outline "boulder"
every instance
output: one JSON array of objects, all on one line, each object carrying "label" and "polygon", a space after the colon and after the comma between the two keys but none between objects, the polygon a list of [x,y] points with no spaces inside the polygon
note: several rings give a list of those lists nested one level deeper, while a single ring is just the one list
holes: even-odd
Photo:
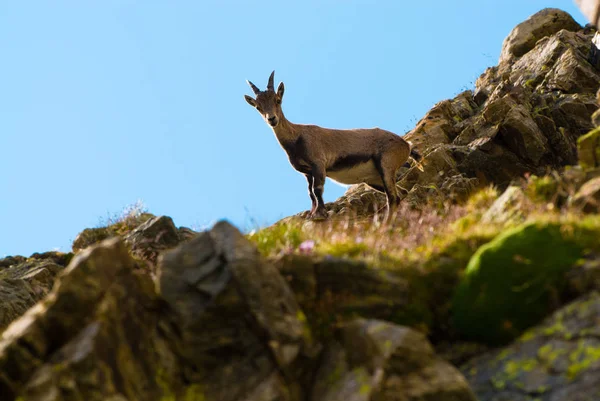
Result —
[{"label": "boulder", "polygon": [[303,390],[300,385],[303,372],[301,363],[312,357],[315,349],[305,317],[288,285],[273,265],[262,259],[257,250],[240,232],[228,223],[220,222],[209,232],[202,233],[174,250],[165,253],[160,257],[156,280],[158,292],[172,312],[181,337],[181,348],[186,365],[185,376],[189,382],[200,387],[206,400],[242,400],[249,394],[268,393],[286,399],[301,400]]},{"label": "boulder", "polygon": [[521,188],[517,186],[509,186],[494,202],[486,212],[482,215],[481,222],[485,224],[494,223],[498,224],[517,223],[524,221],[525,217],[522,212],[523,206],[529,201]]},{"label": "boulder", "polygon": [[540,39],[554,34],[563,29],[574,31],[581,29],[581,26],[567,13],[561,10],[553,8],[547,8],[538,12],[530,17],[525,21],[517,25],[510,33],[503,43],[500,58],[500,64],[510,63],[515,59],[524,55],[532,49]]},{"label": "boulder", "polygon": [[527,331],[515,342],[507,347],[495,350],[478,357],[461,366],[461,370],[466,377],[477,397],[481,401],[515,400],[564,401],[588,401],[597,400],[600,393],[600,344],[598,324],[600,317],[600,295],[596,292],[588,294],[557,311],[540,325]]},{"label": "boulder", "polygon": [[590,180],[585,183],[581,187],[571,200],[572,205],[576,207],[581,208],[584,212],[591,213],[597,213],[600,209],[600,177],[597,177]]},{"label": "boulder", "polygon": [[[139,325],[143,310],[148,306],[148,299],[141,297],[139,283],[126,273],[131,272],[132,262],[123,244],[115,239],[95,248],[80,253],[63,273],[50,294],[7,328],[0,339],[0,394],[7,399],[15,399],[19,394],[22,400],[59,400],[73,398],[100,400],[119,395],[136,399],[148,399],[150,392],[160,392],[157,384],[147,380],[140,380],[140,372],[149,372],[143,356],[149,353],[138,352],[145,347],[157,345],[139,341],[157,327]],[[119,288],[113,288],[113,283],[118,274],[120,282]],[[99,372],[111,372],[107,377]],[[67,387],[61,383],[71,383]]]},{"label": "boulder", "polygon": [[0,339],[0,392],[2,399],[45,400],[83,399],[88,400],[152,400],[175,399],[236,400],[302,400],[310,386],[318,346],[313,341],[304,316],[285,281],[273,266],[262,259],[255,248],[234,228],[226,223],[218,223],[210,232],[202,233],[161,257],[155,284],[147,271],[138,270],[123,241],[115,237],[80,252],[60,276],[53,290],[45,298],[7,328]]},{"label": "boulder", "polygon": [[50,261],[43,259],[38,259],[24,260],[18,263],[19,259],[14,259],[15,264],[0,270],[0,333],[4,329],[14,320],[18,318],[22,315],[31,307],[49,293],[52,288],[56,274],[60,272],[64,267]]},{"label": "boulder", "polygon": [[[179,231],[175,226],[171,218],[167,216],[157,216],[146,221],[124,236],[125,242],[130,246],[130,250],[133,255],[139,258],[154,265],[160,253],[168,249],[176,247],[181,241]],[[188,233],[183,231],[185,236]]]},{"label": "boulder", "polygon": [[321,365],[316,373],[316,381],[313,388],[311,401],[352,401],[385,400],[415,401],[419,400],[442,401],[476,401],[466,381],[459,371],[447,362],[436,356],[431,346],[423,335],[411,329],[376,320],[357,319],[344,325],[337,330],[334,340],[325,350]]}]

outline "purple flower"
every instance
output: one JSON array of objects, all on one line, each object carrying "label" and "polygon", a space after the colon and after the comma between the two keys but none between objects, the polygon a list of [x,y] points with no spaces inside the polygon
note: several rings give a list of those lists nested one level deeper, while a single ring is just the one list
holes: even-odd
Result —
[{"label": "purple flower", "polygon": [[313,240],[306,240],[300,244],[298,248],[301,254],[311,254],[314,249],[315,245],[315,241]]}]

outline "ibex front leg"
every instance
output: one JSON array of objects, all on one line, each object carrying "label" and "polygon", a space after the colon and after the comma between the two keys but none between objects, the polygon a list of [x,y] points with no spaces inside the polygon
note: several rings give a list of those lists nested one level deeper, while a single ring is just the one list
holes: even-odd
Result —
[{"label": "ibex front leg", "polygon": [[321,166],[313,164],[312,168],[313,186],[313,193],[316,199],[316,209],[312,212],[310,217],[314,219],[326,219],[328,215],[324,205],[323,197],[325,178],[325,169]]},{"label": "ibex front leg", "polygon": [[305,174],[308,184],[308,190],[309,196],[311,200],[312,205],[311,207],[310,214],[312,217],[312,215],[315,211],[317,207],[317,199],[313,191],[313,178],[312,174]]}]

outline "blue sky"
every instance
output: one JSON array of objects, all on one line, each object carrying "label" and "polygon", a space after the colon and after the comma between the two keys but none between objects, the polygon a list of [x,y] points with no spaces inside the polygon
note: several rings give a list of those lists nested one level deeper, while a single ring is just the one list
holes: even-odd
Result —
[{"label": "blue sky", "polygon": [[[79,231],[141,199],[151,213],[171,215],[176,224],[199,229],[225,217],[242,229],[267,224],[310,207],[304,177],[292,169],[268,126],[242,97],[251,93],[244,80],[249,79],[263,89],[271,70],[276,70],[276,82],[285,81],[284,111],[289,121],[340,128],[379,127],[403,134],[435,103],[472,87],[476,78],[487,66],[496,65],[502,41],[515,25],[543,7],[559,7],[571,13],[581,24],[586,22],[571,1],[530,0],[384,1],[180,1],[48,1],[4,1],[0,7],[0,47],[2,51],[0,100],[0,255],[28,254],[55,249],[67,251]],[[337,199],[346,189],[329,181],[325,189],[326,202]]]}]

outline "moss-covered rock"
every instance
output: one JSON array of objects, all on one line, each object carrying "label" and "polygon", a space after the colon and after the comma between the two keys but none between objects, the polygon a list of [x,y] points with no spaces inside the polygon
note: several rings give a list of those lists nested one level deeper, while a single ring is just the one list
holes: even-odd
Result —
[{"label": "moss-covered rock", "polygon": [[598,323],[600,316],[600,294],[590,293],[560,309],[540,325],[527,331],[515,342],[507,347],[492,351],[475,358],[460,367],[480,401],[505,400],[528,400],[551,401],[566,400],[595,401],[600,393],[600,345]]},{"label": "moss-covered rock", "polygon": [[587,242],[594,241],[597,233],[574,224],[568,225],[553,223],[534,222],[506,231],[489,243],[481,247],[471,259],[454,296],[452,307],[454,325],[464,337],[494,344],[507,342],[546,316],[553,307],[557,306],[564,284],[565,273],[582,257]]}]

